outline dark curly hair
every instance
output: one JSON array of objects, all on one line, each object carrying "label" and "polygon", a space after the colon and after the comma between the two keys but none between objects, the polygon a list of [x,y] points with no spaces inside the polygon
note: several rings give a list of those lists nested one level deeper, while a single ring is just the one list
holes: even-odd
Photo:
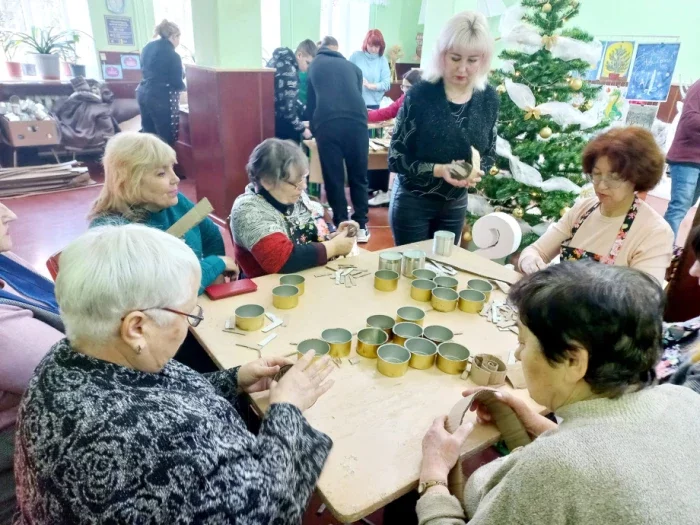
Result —
[{"label": "dark curly hair", "polygon": [[665,161],[665,157],[655,141],[651,132],[641,127],[632,126],[624,128],[615,128],[599,135],[590,142],[585,149],[582,156],[583,172],[590,175],[598,159],[603,156],[607,157],[614,171],[623,179],[632,183],[636,191],[648,191],[654,188],[662,178]]},{"label": "dark curly hair", "polygon": [[566,361],[573,344],[580,345],[588,351],[588,368],[584,378],[594,393],[610,397],[620,396],[630,387],[645,387],[655,380],[654,366],[660,357],[664,295],[658,283],[645,273],[626,267],[606,265],[591,261],[575,261],[554,265],[525,277],[512,287],[509,294],[509,302],[518,309],[520,320],[537,338],[546,359],[553,366]]}]

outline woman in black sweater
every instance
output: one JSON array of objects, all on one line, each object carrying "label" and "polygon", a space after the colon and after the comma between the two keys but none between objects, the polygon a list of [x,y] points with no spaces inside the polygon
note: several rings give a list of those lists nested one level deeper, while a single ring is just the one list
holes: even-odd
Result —
[{"label": "woman in black sweater", "polygon": [[141,59],[143,78],[136,91],[142,119],[142,132],[155,134],[172,147],[177,142],[179,126],[179,93],[186,89],[183,80],[183,68],[181,58],[175,50],[179,46],[180,36],[180,31],[177,25],[164,19],[155,29],[154,40],[148,43],[142,51]]},{"label": "woman in black sweater", "polygon": [[493,50],[493,40],[489,33],[486,19],[482,14],[466,11],[454,16],[443,29],[438,40],[435,55],[424,76],[425,81],[411,88],[398,115],[389,156],[389,169],[398,174],[394,184],[390,206],[390,223],[396,245],[403,245],[428,239],[439,229],[455,232],[455,240],[459,241],[467,210],[467,188],[479,182],[483,171],[476,170],[467,180],[457,180],[450,175],[450,164],[456,161],[471,161],[473,147],[481,155],[481,170],[487,170],[494,164],[498,107],[498,97],[494,89],[486,84]]}]

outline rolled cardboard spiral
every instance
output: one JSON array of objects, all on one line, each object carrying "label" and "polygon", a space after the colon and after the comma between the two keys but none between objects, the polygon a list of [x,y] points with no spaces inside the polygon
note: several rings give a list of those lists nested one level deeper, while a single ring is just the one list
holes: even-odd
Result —
[{"label": "rolled cardboard spiral", "polygon": [[[532,441],[525,428],[512,408],[495,397],[497,390],[482,390],[472,395],[465,397],[455,404],[448,416],[446,427],[449,432],[454,433],[462,424],[466,415],[475,400],[486,406],[492,416],[492,420],[498,429],[508,448],[512,451],[519,447],[527,445]],[[461,499],[466,481],[462,472],[461,458],[448,474],[448,487],[451,493]]]},{"label": "rolled cardboard spiral", "polygon": [[469,378],[475,383],[480,386],[500,386],[504,384],[506,379],[507,367],[504,362],[497,357],[489,354],[479,354],[474,356],[469,374]]},{"label": "rolled cardboard spiral", "polygon": [[486,215],[477,220],[472,228],[472,239],[478,248],[474,253],[491,260],[498,259],[509,256],[517,250],[520,245],[522,238],[522,231],[517,221],[510,215],[500,212],[495,212]]}]

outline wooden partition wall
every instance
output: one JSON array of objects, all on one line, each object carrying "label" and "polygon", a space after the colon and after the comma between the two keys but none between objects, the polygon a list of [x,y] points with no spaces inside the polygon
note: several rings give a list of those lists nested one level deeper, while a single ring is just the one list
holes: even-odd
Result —
[{"label": "wooden partition wall", "polygon": [[274,136],[274,69],[248,70],[226,70],[194,66],[187,66],[187,75],[190,135],[197,193],[198,198],[208,198],[218,216],[224,218],[228,216],[235,198],[242,193],[248,181],[245,167],[250,153],[262,140]]}]

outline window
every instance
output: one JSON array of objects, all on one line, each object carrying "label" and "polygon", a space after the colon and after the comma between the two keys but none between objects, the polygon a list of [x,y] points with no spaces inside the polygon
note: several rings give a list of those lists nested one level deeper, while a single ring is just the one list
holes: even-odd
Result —
[{"label": "window", "polygon": [[[80,39],[76,48],[80,63],[86,66],[86,75],[91,78],[101,78],[94,42],[92,38],[92,28],[89,15],[88,0],[1,0],[0,5],[0,28],[26,33],[30,33],[33,27],[47,29],[53,27],[55,31],[78,30]],[[25,62],[31,62],[31,58],[27,52],[20,49],[15,59]]]},{"label": "window", "polygon": [[322,0],[321,13],[321,24],[320,31],[321,39],[325,36],[333,36],[338,40],[340,52],[347,57],[355,51],[360,50],[369,27],[370,7],[371,2],[367,0]]},{"label": "window", "polygon": [[281,46],[281,25],[280,0],[261,0],[261,29],[262,51],[262,57],[263,67],[267,64],[272,57],[273,51]]},{"label": "window", "polygon": [[195,63],[195,51],[194,34],[192,22],[192,2],[189,0],[153,0],[154,17],[156,25],[164,19],[174,22],[180,29],[181,34],[180,41],[180,46],[176,49],[185,64],[191,64]]}]

